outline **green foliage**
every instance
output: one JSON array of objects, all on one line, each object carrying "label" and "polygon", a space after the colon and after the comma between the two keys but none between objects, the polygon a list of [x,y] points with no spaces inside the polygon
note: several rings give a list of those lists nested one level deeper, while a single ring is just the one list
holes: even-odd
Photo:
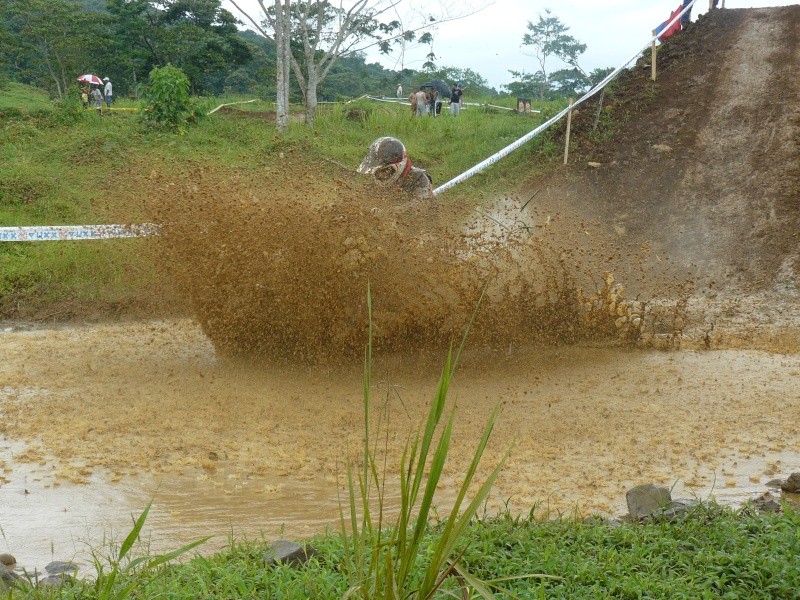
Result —
[{"label": "green foliage", "polygon": [[[471,520],[485,500],[506,459],[507,454],[494,468],[462,512],[462,507],[491,434],[498,412],[497,407],[490,415],[452,508],[440,529],[430,539],[426,539],[435,492],[444,469],[454,422],[455,410],[442,423],[448,392],[460,351],[454,359],[449,353],[423,431],[407,441],[401,461],[399,514],[393,524],[386,523],[386,473],[380,473],[380,465],[384,459],[377,454],[381,424],[374,430],[371,421],[371,377],[372,371],[371,298],[368,292],[370,333],[366,351],[364,373],[364,441],[361,460],[364,469],[356,476],[353,465],[348,463],[348,517],[341,506],[341,532],[344,549],[343,570],[350,586],[344,598],[359,597],[365,600],[397,600],[430,598],[452,578],[457,578],[465,592],[469,587],[485,598],[492,597],[483,583],[462,567],[457,549]],[[422,563],[418,558],[422,553],[427,557]]]},{"label": "green foliage", "polygon": [[250,61],[252,57],[251,46],[238,35],[236,20],[228,10],[222,9],[220,0],[170,0],[159,2],[152,0],[108,0],[107,4],[113,27],[112,49],[118,65],[131,65],[138,73],[147,73],[155,67],[170,64],[183,70],[189,80],[191,89],[198,94],[210,89],[222,92],[224,79],[229,72]]},{"label": "green foliage", "polygon": [[107,558],[111,570],[107,570],[103,559],[95,554],[94,561],[97,574],[94,585],[95,597],[99,600],[123,600],[129,598],[135,590],[141,594],[156,574],[158,567],[178,558],[210,539],[206,537],[191,543],[179,549],[166,554],[153,557],[147,556],[142,556],[132,559],[127,558],[140,535],[152,505],[152,500],[142,513],[134,522],[132,529],[120,547],[116,557]]},{"label": "green foliage", "polygon": [[527,25],[529,32],[523,35],[523,46],[531,46],[539,65],[539,72],[541,76],[541,83],[539,87],[539,98],[544,99],[549,87],[548,82],[550,77],[546,61],[551,57],[557,58],[571,67],[573,71],[577,71],[585,79],[581,82],[584,86],[588,78],[578,64],[578,57],[585,52],[587,46],[566,33],[570,28],[561,22],[559,18],[552,15],[550,9],[545,9],[544,15],[539,14],[539,19],[535,24],[529,21]]},{"label": "green foliage", "polygon": [[146,106],[142,113],[144,121],[153,128],[183,133],[189,123],[197,120],[202,114],[197,105],[191,98],[189,94],[189,78],[178,68],[169,65],[160,68],[156,67],[151,71],[145,96]]},{"label": "green foliage", "polygon": [[18,81],[50,89],[55,97],[63,98],[76,77],[90,65],[93,48],[104,47],[107,39],[106,19],[101,15],[93,14],[85,10],[81,4],[68,0],[5,0],[0,6],[0,21],[6,21],[5,44],[0,45],[0,52],[5,62],[15,65],[15,76]]}]

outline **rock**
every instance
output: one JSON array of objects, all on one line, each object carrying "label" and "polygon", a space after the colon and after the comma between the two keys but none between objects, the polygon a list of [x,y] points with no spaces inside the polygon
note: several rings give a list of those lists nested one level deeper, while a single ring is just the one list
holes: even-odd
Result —
[{"label": "rock", "polygon": [[294,567],[300,566],[306,562],[312,557],[318,554],[316,550],[309,546],[302,546],[293,542],[282,540],[277,540],[264,555],[264,561],[266,566],[273,566],[279,563],[287,564]]},{"label": "rock", "polygon": [[37,587],[58,587],[63,585],[66,583],[70,583],[74,582],[74,578],[66,573],[62,573],[57,575],[50,575],[42,579],[38,580]]},{"label": "rock", "polygon": [[654,512],[650,516],[650,518],[659,519],[664,519],[670,522],[673,522],[685,516],[693,508],[697,507],[700,503],[696,500],[692,499],[676,499],[678,500],[671,501],[668,506]]},{"label": "rock", "polygon": [[783,492],[792,493],[800,493],[800,473],[796,472],[791,474],[787,480],[781,484],[780,488]]},{"label": "rock", "polygon": [[766,487],[775,488],[779,488],[784,484],[784,480],[780,479],[773,479],[765,483]]},{"label": "rock", "polygon": [[753,507],[757,510],[763,512],[772,512],[777,513],[781,512],[782,508],[780,504],[770,492],[766,492],[753,501]]},{"label": "rock", "polygon": [[590,168],[600,168],[602,165],[602,163],[596,162],[589,162],[587,163]]},{"label": "rock", "polygon": [[60,575],[65,573],[76,572],[78,568],[76,564],[70,561],[53,561],[45,566],[45,571],[50,575]]},{"label": "rock", "polygon": [[14,556],[8,553],[0,554],[0,565],[6,567],[9,571],[13,571],[16,566],[16,560]]},{"label": "rock", "polygon": [[655,144],[651,147],[655,150],[659,152],[668,153],[673,151],[672,147],[662,144]]},{"label": "rock", "polygon": [[626,494],[626,499],[629,512],[632,519],[637,520],[663,509],[669,506],[672,500],[670,492],[668,488],[651,484],[644,484],[631,489]]}]

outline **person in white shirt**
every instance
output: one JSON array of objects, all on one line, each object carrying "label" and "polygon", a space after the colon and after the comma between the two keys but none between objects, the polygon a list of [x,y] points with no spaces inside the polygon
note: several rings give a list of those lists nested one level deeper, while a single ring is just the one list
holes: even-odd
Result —
[{"label": "person in white shirt", "polygon": [[106,104],[109,109],[111,107],[113,92],[113,87],[110,79],[107,77],[102,80],[105,82],[104,91],[104,95]]}]

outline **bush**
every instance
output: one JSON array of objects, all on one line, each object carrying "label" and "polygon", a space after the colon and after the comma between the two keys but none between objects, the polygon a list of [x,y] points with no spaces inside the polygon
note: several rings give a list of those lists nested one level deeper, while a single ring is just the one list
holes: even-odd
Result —
[{"label": "bush", "polygon": [[189,97],[189,79],[181,69],[168,65],[164,67],[156,67],[149,73],[149,82],[145,92],[146,106],[142,114],[145,122],[154,128],[178,132],[183,132],[188,124],[197,120],[202,114],[195,102]]}]

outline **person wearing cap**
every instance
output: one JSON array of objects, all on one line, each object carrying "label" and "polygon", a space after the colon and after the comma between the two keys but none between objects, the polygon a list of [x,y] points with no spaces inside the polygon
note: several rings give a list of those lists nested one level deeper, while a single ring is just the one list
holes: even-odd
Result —
[{"label": "person wearing cap", "polygon": [[451,92],[450,103],[450,111],[452,116],[459,116],[462,104],[463,89],[461,85],[457,84],[452,86]]},{"label": "person wearing cap", "polygon": [[401,141],[392,137],[382,137],[375,140],[370,146],[367,154],[358,168],[359,173],[371,175],[378,182],[383,185],[393,184],[405,191],[420,197],[432,198],[432,179],[425,170],[414,166],[406,151],[405,147]]},{"label": "person wearing cap", "polygon": [[104,95],[106,104],[109,109],[111,107],[113,92],[113,88],[110,78],[106,77],[102,80],[105,82],[104,91]]}]

